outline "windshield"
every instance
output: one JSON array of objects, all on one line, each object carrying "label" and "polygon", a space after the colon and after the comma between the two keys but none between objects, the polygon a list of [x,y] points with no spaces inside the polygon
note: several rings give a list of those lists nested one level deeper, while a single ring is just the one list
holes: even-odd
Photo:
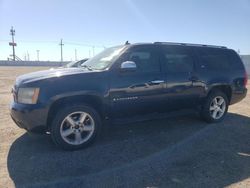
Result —
[{"label": "windshield", "polygon": [[68,68],[74,66],[77,62],[78,61],[73,61],[69,63],[64,66],[64,67]]},{"label": "windshield", "polygon": [[120,55],[121,51],[126,47],[124,46],[118,46],[114,47],[108,48],[104,50],[100,53],[92,58],[86,61],[84,64],[85,67],[88,67],[92,69],[99,70],[103,70],[107,68],[112,64],[115,59],[116,58]]},{"label": "windshield", "polygon": [[88,60],[86,57],[85,59],[83,59],[79,61],[73,61],[65,65],[64,67],[68,68],[73,67],[80,67],[84,62]]}]

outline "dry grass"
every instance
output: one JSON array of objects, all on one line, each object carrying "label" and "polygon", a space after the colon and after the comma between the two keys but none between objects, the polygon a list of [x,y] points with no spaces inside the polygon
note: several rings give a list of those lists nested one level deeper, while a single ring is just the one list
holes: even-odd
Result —
[{"label": "dry grass", "polygon": [[9,106],[11,99],[12,101],[11,89],[14,83],[17,76],[27,73],[41,70],[48,69],[48,67],[0,67],[0,160],[0,187],[12,187],[12,182],[10,178],[9,180],[9,176],[7,168],[7,157],[9,149],[13,141],[21,135],[25,133],[25,131],[21,129],[18,128],[14,123],[10,117],[9,112]]}]

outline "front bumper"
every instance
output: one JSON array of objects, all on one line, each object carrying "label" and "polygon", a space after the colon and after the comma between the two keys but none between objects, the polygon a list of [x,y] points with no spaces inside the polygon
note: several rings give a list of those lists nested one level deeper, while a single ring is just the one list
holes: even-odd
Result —
[{"label": "front bumper", "polygon": [[14,122],[21,128],[23,128],[27,130],[28,131],[38,132],[42,132],[47,130],[47,121],[48,111],[46,107],[42,105],[37,104],[35,105],[20,104],[15,102],[12,102],[10,106],[10,114]]}]

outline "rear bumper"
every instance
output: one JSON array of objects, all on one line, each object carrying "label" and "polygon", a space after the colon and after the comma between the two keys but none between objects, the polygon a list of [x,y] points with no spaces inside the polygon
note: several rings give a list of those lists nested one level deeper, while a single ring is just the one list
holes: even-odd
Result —
[{"label": "rear bumper", "polygon": [[231,105],[241,101],[242,100],[246,97],[247,93],[247,89],[245,88],[242,90],[238,91],[234,91],[232,94],[230,104]]},{"label": "rear bumper", "polygon": [[48,112],[47,108],[41,105],[32,105],[20,104],[13,102],[12,102],[10,106],[10,114],[13,120],[19,127],[28,130],[26,131],[41,132],[46,131],[47,127],[47,118]]}]

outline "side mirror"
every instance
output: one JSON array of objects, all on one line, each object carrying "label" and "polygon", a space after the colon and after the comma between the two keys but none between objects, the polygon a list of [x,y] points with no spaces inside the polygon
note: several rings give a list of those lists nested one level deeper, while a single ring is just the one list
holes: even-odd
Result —
[{"label": "side mirror", "polygon": [[137,67],[135,62],[131,61],[126,61],[122,63],[120,68],[121,70],[122,71],[126,71],[124,72],[131,71],[135,71]]}]

